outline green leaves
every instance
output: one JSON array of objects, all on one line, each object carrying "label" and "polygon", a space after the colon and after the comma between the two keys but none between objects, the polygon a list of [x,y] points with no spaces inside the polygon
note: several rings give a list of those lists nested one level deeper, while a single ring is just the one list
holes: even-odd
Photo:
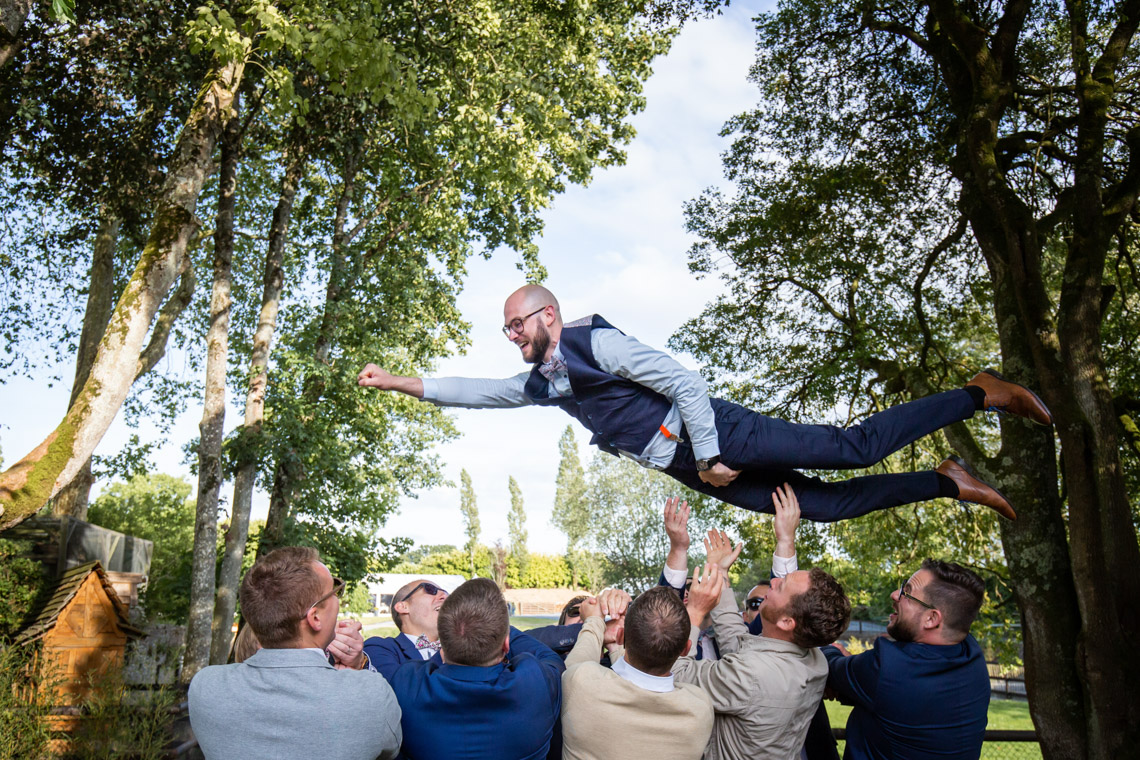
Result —
[{"label": "green leaves", "polygon": [[52,0],[51,5],[51,14],[54,20],[60,23],[65,23],[72,24],[76,23],[75,8],[75,0]]}]

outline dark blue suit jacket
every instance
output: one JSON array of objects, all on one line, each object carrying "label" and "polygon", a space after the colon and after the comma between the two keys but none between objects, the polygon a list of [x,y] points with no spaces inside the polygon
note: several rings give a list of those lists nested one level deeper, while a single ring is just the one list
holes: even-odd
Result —
[{"label": "dark blue suit jacket", "polygon": [[856,760],[917,760],[935,757],[945,760],[978,760],[986,727],[990,688],[988,672],[981,649],[972,635],[959,644],[946,646],[895,642],[882,637],[875,640],[874,649],[846,658],[835,647],[823,647],[830,669],[828,683],[845,703],[855,705],[847,724],[845,758]]},{"label": "dark blue suit jacket", "polygon": [[[373,666],[378,671],[390,682],[397,669],[406,662],[423,662],[422,658],[414,644],[401,633],[393,637],[370,637],[364,643],[364,650]],[[441,662],[437,653],[432,659],[437,662]]]},{"label": "dark blue suit jacket", "polygon": [[547,755],[560,715],[562,661],[557,654],[537,640],[512,628],[507,662],[487,667],[464,666],[430,661],[410,662],[398,668],[390,682],[402,709],[403,754],[412,760],[543,760]]}]

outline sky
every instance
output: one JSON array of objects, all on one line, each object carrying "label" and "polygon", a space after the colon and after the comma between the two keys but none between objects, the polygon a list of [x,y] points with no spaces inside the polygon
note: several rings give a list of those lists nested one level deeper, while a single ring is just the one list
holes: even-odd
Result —
[{"label": "sky", "polygon": [[[549,274],[545,283],[559,299],[566,322],[595,312],[644,343],[664,350],[669,337],[723,289],[715,278],[700,280],[688,271],[688,249],[694,239],[684,232],[683,204],[711,186],[725,187],[720,156],[731,140],[718,135],[726,120],[756,105],[758,90],[746,80],[754,55],[754,7],[733,5],[718,17],[689,23],[677,39],[668,55],[658,60],[645,89],[647,108],[631,120],[638,133],[627,149],[627,164],[597,172],[589,186],[569,188],[544,215],[545,231],[539,242],[541,259]],[[514,475],[522,491],[527,513],[528,547],[531,552],[561,553],[566,539],[550,522],[558,463],[558,441],[567,424],[574,423],[585,465],[594,450],[584,445],[590,434],[559,409],[532,407],[508,410],[459,410],[452,412],[461,437],[436,449],[451,486],[422,491],[416,499],[406,499],[382,531],[386,537],[410,537],[417,544],[462,544],[466,541],[459,509],[458,479],[462,468],[470,473],[479,504],[483,543],[507,542],[508,478]],[[508,377],[526,369],[517,349],[501,333],[503,299],[525,281],[516,267],[517,256],[510,251],[470,259],[468,279],[457,303],[472,329],[468,354],[441,361],[438,376]],[[51,388],[40,382],[17,379],[0,386],[0,447],[9,465],[36,446],[55,426],[67,408],[71,372],[62,371],[68,381]],[[158,470],[192,479],[182,461],[181,444],[196,435],[200,408],[192,407],[176,421],[168,442],[152,459]],[[132,434],[119,416],[95,453],[113,455]],[[268,502],[262,493],[255,501],[253,519],[264,517]],[[227,431],[241,419],[230,405]],[[145,439],[157,432],[145,423],[137,432]],[[681,363],[696,369],[693,357],[679,355]]]}]

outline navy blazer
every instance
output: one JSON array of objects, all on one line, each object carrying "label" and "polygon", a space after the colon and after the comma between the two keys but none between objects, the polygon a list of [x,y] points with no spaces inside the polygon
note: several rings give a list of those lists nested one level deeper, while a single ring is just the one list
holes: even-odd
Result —
[{"label": "navy blazer", "polygon": [[403,711],[401,722],[404,734],[403,754],[411,760],[542,760],[547,756],[560,714],[562,661],[549,647],[512,627],[507,661],[488,667],[463,666],[432,661],[406,664],[398,668],[390,682]]},{"label": "navy blazer", "polygon": [[[412,641],[400,633],[393,637],[371,637],[366,640],[363,648],[374,668],[379,672],[390,682],[397,669],[406,662],[423,662],[422,657]],[[440,663],[438,652],[431,659]]]},{"label": "navy blazer", "polygon": [[835,690],[843,702],[855,705],[847,724],[845,757],[857,760],[904,760],[937,757],[947,760],[977,760],[982,748],[990,696],[988,671],[981,648],[971,635],[956,645],[933,645],[876,638],[873,649],[847,658],[832,646],[822,648],[829,662],[828,686]]}]

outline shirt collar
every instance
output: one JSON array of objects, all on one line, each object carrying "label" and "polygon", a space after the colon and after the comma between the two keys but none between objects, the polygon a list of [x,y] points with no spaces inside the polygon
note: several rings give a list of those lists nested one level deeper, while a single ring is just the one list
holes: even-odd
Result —
[{"label": "shirt collar", "polygon": [[612,669],[617,675],[639,687],[652,692],[665,693],[674,691],[674,678],[672,674],[665,676],[656,676],[645,673],[633,667],[622,657],[612,664]]}]

